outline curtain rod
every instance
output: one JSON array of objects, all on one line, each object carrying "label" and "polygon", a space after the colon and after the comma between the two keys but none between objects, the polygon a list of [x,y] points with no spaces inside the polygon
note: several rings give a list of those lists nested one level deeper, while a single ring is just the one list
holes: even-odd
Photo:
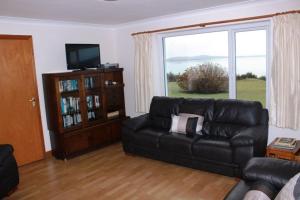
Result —
[{"label": "curtain rod", "polygon": [[202,23],[189,25],[173,27],[160,29],[153,30],[140,32],[132,33],[131,35],[133,36],[141,34],[147,34],[152,33],[165,32],[177,30],[193,28],[198,27],[202,27],[202,28],[210,25],[223,24],[237,22],[255,20],[260,19],[269,18],[280,15],[290,14],[295,13],[300,13],[300,10],[294,10],[290,11],[282,12],[279,13],[271,14],[256,16],[251,17],[239,18],[234,19],[217,21]]}]

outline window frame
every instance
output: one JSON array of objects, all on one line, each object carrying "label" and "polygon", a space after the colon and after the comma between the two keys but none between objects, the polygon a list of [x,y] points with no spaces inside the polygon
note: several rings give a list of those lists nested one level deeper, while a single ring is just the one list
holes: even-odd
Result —
[{"label": "window frame", "polygon": [[165,39],[169,37],[173,37],[189,35],[208,33],[215,32],[228,31],[228,64],[229,86],[229,99],[236,99],[237,95],[236,74],[236,33],[241,32],[260,30],[266,30],[266,95],[266,108],[269,108],[270,104],[270,84],[271,70],[270,72],[271,66],[271,41],[272,37],[270,29],[271,24],[269,19],[264,21],[244,23],[242,24],[237,24],[221,26],[211,27],[192,30],[179,31],[167,33],[159,34],[161,44],[161,48],[160,53],[163,69],[164,77],[163,75],[164,81],[164,95],[168,97],[168,83],[166,71],[166,60],[165,56],[166,54],[165,43]]}]

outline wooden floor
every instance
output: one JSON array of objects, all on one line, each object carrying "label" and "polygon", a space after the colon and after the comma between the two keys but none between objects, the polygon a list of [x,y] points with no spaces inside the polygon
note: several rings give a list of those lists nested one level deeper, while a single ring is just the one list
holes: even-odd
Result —
[{"label": "wooden floor", "polygon": [[236,179],[220,175],[192,169],[140,157],[125,155],[120,144],[116,144],[105,148],[77,157],[66,162],[52,158],[34,163],[20,168],[20,184],[17,191],[6,199],[12,200],[17,199],[37,199],[41,200],[52,199],[57,200],[61,199],[64,200],[83,199],[88,200],[92,199],[109,200],[184,200],[197,199],[199,200],[222,199],[232,187],[236,184]]}]

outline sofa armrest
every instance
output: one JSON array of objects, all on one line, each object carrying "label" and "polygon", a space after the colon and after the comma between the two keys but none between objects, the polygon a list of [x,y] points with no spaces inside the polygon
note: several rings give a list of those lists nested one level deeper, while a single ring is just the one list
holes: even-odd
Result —
[{"label": "sofa armrest", "polygon": [[231,138],[231,144],[234,146],[244,146],[253,145],[255,142],[266,139],[267,138],[267,134],[264,130],[265,126],[252,126],[254,127],[250,127],[243,129]]},{"label": "sofa armrest", "polygon": [[3,164],[4,159],[6,159],[6,157],[13,154],[13,147],[11,145],[7,144],[0,144],[0,166],[2,162]]},{"label": "sofa armrest", "polygon": [[123,122],[123,126],[124,126],[133,131],[136,131],[142,128],[146,127],[150,125],[149,114],[145,114],[134,118],[129,119]]},{"label": "sofa armrest", "polygon": [[235,135],[231,138],[231,145],[235,147],[242,146],[253,146],[254,148],[254,156],[258,157],[259,156],[264,156],[265,154],[267,144],[268,134],[268,125],[257,125],[259,126],[254,126],[246,128],[240,131]]},{"label": "sofa armrest", "polygon": [[235,147],[248,146],[253,146],[254,142],[254,140],[253,136],[249,134],[249,136],[247,132],[250,132],[248,131],[244,131],[242,132],[241,132],[230,139],[231,145]]},{"label": "sofa armrest", "polygon": [[260,180],[262,181],[266,181],[273,185],[278,189],[280,189],[286,184],[288,180],[294,176],[296,174],[300,172],[300,163],[299,163],[292,161],[285,160],[272,158],[252,158],[247,164],[243,170],[243,179],[246,181],[256,181]]}]

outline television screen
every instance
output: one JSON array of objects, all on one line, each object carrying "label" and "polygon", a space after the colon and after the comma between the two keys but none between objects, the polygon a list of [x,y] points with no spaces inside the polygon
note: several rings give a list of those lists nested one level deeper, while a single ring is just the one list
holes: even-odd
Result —
[{"label": "television screen", "polygon": [[67,66],[68,69],[78,69],[93,68],[97,68],[101,66],[100,55],[100,49],[99,44],[66,44],[65,46],[66,50]]}]

